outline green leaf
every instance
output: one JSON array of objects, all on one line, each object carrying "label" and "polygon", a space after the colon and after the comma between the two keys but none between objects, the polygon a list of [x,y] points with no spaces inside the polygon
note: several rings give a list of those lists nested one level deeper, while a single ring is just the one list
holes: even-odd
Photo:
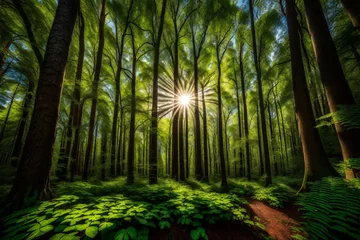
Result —
[{"label": "green leaf", "polygon": [[164,227],[170,228],[170,223],[167,221],[160,221],[159,224],[160,228],[162,229],[166,228]]},{"label": "green leaf", "polygon": [[97,235],[98,231],[98,227],[92,226],[90,226],[86,228],[85,232],[86,236],[91,237],[89,238],[93,238]]},{"label": "green leaf", "polygon": [[125,229],[122,229],[120,230],[115,233],[115,237],[113,238],[116,240],[121,240],[125,239],[125,236],[127,237],[126,239],[128,239],[128,235]]},{"label": "green leaf", "polygon": [[61,232],[68,226],[64,225],[59,225],[55,228],[55,232],[59,233],[57,232]]},{"label": "green leaf", "polygon": [[116,224],[112,222],[105,222],[101,223],[99,227],[99,231],[101,231],[105,229],[114,229],[116,226]]},{"label": "green leaf", "polygon": [[126,230],[126,231],[130,237],[132,239],[136,239],[137,234],[137,230],[136,229],[132,227],[128,227]]},{"label": "green leaf", "polygon": [[196,214],[193,216],[194,218],[203,219],[203,215],[199,213],[197,214]]},{"label": "green leaf", "polygon": [[41,236],[52,230],[54,227],[51,225],[47,225],[47,226],[37,229],[32,232],[27,239],[28,240],[30,240]]}]

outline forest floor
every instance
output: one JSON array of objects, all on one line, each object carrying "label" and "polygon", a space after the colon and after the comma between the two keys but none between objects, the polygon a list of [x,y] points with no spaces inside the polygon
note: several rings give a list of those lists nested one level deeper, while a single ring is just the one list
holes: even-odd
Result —
[{"label": "forest floor", "polygon": [[[223,190],[214,178],[210,183],[199,182],[192,180],[184,182],[177,182],[167,179],[159,179],[159,184],[155,186],[147,186],[147,179],[139,177],[133,186],[126,185],[126,179],[122,177],[103,182],[93,179],[88,183],[79,181],[72,183],[54,181],[53,191],[57,198],[49,202],[41,202],[34,208],[23,209],[8,216],[0,223],[1,232],[0,239],[18,239],[15,237],[27,237],[24,239],[88,239],[88,237],[98,239],[112,239],[121,235],[120,239],[152,239],[156,240],[211,239],[246,240],[267,239],[288,240],[300,235],[304,236],[301,224],[301,215],[294,203],[296,197],[295,190],[302,180],[279,177],[274,179],[274,184],[267,188],[263,187],[261,183],[242,179],[229,179],[229,187]],[[7,184],[0,185],[1,189],[8,190],[11,185]]]},{"label": "forest floor", "polygon": [[284,208],[279,209],[273,208],[262,202],[257,200],[249,199],[249,209],[253,214],[259,218],[261,223],[265,226],[265,230],[273,239],[282,240],[287,240],[291,238],[298,233],[297,229],[301,228],[301,215],[299,211],[297,206],[292,203],[287,203]]}]

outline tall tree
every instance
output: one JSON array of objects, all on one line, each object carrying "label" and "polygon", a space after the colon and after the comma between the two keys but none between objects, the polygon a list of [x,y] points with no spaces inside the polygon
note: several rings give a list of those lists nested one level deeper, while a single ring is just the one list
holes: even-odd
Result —
[{"label": "tall tree", "polygon": [[55,130],[58,117],[59,105],[64,73],[73,31],[80,2],[75,0],[59,0],[56,13],[50,33],[46,49],[44,61],[41,67],[33,114],[30,124],[28,137],[27,136],[14,183],[6,201],[14,206],[21,206],[26,198],[47,198],[51,197],[50,184],[49,176],[51,167],[52,158],[52,151],[55,138]]},{"label": "tall tree", "polygon": [[265,172],[266,172],[265,181],[265,187],[272,183],[271,174],[271,170],[269,150],[268,143],[267,131],[266,120],[265,110],[263,96],[262,78],[261,74],[260,63],[258,60],[259,56],[258,57],[257,47],[256,32],[255,28],[254,11],[253,0],[249,0],[249,6],[251,25],[253,55],[255,64],[256,73],[258,89],[259,103],[262,133],[262,139],[264,150]]},{"label": "tall tree", "polygon": [[[117,128],[119,112],[120,101],[121,97],[121,91],[120,87],[121,75],[123,68],[123,57],[125,42],[125,38],[128,34],[127,31],[130,24],[132,14],[132,10],[134,5],[134,0],[131,0],[128,9],[122,33],[121,32],[120,43],[118,40],[118,26],[116,16],[115,17],[115,27],[116,35],[115,35],[117,59],[117,68],[115,78],[115,99],[113,117],[112,125],[111,140],[111,150],[110,169],[110,173],[113,178],[115,175],[115,168],[116,150]],[[118,7],[116,4],[114,8]]]},{"label": "tall tree", "polygon": [[227,187],[226,167],[225,160],[224,146],[223,131],[223,117],[222,94],[221,84],[222,74],[222,69],[221,64],[232,38],[233,37],[229,37],[231,30],[232,26],[230,26],[225,33],[217,35],[215,37],[216,62],[217,66],[217,85],[216,87],[218,104],[217,108],[218,120],[218,143],[220,163],[221,173],[221,187]]},{"label": "tall tree", "polygon": [[[331,112],[335,113],[339,110],[339,106],[342,105],[355,106],[355,102],[350,88],[346,79],[333,41],[323,12],[321,4],[319,0],[304,0],[306,15],[314,49],[319,68],[322,81],[324,85],[329,107]],[[360,141],[359,129],[349,129],[339,123],[335,123],[335,127],[340,144],[344,161],[347,162],[353,158],[360,158],[360,148],[357,146]],[[360,177],[360,170],[350,169],[352,170],[346,170],[346,178],[351,179],[355,177]]]},{"label": "tall tree", "polygon": [[99,41],[96,59],[96,63],[95,72],[92,89],[92,99],[90,116],[89,127],[87,147],[86,149],[83,176],[82,175],[83,180],[87,181],[88,176],[89,166],[90,157],[94,139],[94,132],[96,112],[97,105],[98,91],[98,86],[99,84],[102,65],[103,53],[105,40],[104,37],[104,31],[106,15],[106,0],[102,0],[101,9],[99,20]]},{"label": "tall tree", "polygon": [[162,6],[159,25],[157,33],[154,37],[154,51],[153,74],[153,84],[152,107],[151,124],[149,154],[150,152],[149,161],[149,183],[153,184],[157,183],[157,164],[158,158],[157,153],[158,153],[157,149],[158,141],[158,83],[159,73],[160,51],[160,47],[165,17],[166,8],[167,0],[162,0]]},{"label": "tall tree", "polygon": [[71,156],[70,154],[71,164],[71,174],[70,181],[74,181],[74,176],[77,164],[79,161],[79,150],[80,138],[81,116],[82,108],[80,108],[81,92],[81,84],[83,68],[85,52],[85,21],[82,13],[80,8],[78,13],[79,19],[79,49],[77,67],[76,72],[76,76],[75,85],[73,93],[73,102],[74,100],[73,108],[72,131],[74,131],[74,139],[72,143]]},{"label": "tall tree", "polygon": [[245,140],[246,156],[246,162],[247,170],[246,175],[249,181],[250,179],[251,181],[250,154],[249,134],[248,117],[247,102],[246,98],[245,83],[244,62],[244,43],[241,43],[240,46],[239,54],[240,74],[242,98],[243,105],[244,125]]},{"label": "tall tree", "polygon": [[306,182],[309,181],[319,180],[324,177],[329,176],[336,176],[338,175],[334,168],[331,166],[321,142],[320,136],[317,130],[314,126],[316,126],[311,103],[310,96],[307,85],[300,44],[300,39],[297,18],[296,5],[295,0],[287,0],[286,9],[286,13],[289,37],[290,44],[291,64],[293,83],[293,88],[295,99],[295,109],[298,122],[299,133],[301,140],[305,167],[304,178],[302,189],[306,190]]}]

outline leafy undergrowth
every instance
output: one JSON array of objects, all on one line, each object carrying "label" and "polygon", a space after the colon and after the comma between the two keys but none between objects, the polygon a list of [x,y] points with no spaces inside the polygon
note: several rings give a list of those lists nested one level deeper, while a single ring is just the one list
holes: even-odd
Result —
[{"label": "leafy undergrowth", "polygon": [[91,238],[102,239],[148,239],[154,229],[167,229],[174,225],[179,226],[189,232],[192,239],[208,239],[206,230],[215,224],[230,223],[237,223],[241,228],[250,230],[259,237],[266,237],[261,224],[256,220],[251,218],[244,207],[247,202],[239,193],[220,193],[208,191],[202,187],[209,189],[209,185],[194,189],[186,185],[169,181],[163,181],[160,185],[152,186],[141,184],[130,186],[125,185],[123,179],[117,179],[116,181],[93,184],[77,182],[73,183],[59,184],[57,191],[59,197],[51,201],[42,202],[37,206],[15,212],[5,218],[2,223],[3,232],[1,238],[6,239],[87,239]]},{"label": "leafy undergrowth", "polygon": [[301,216],[305,219],[304,226],[311,239],[317,240],[318,239],[348,239],[360,239],[360,181],[356,179],[352,181],[348,181],[342,178],[324,178],[323,180],[313,183],[309,192],[301,194],[297,202],[304,214]]}]

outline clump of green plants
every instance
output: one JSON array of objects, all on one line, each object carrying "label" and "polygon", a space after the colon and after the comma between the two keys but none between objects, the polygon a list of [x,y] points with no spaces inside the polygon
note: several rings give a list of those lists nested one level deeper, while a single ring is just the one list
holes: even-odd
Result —
[{"label": "clump of green plants", "polygon": [[239,181],[234,183],[234,188],[230,191],[238,196],[247,196],[257,200],[265,202],[271,206],[279,208],[283,208],[285,203],[290,202],[294,200],[296,196],[295,190],[282,183],[275,183],[269,186],[270,187],[265,187],[257,182],[243,181]]},{"label": "clump of green plants", "polygon": [[311,184],[310,191],[305,193],[301,194],[296,203],[300,206],[300,210],[305,213],[301,216],[305,219],[304,226],[305,230],[309,233],[310,238],[315,240],[320,239],[360,239],[360,188],[359,181],[349,181],[342,178],[331,178],[329,177]]},{"label": "clump of green plants", "polygon": [[142,240],[147,239],[151,230],[157,228],[163,229],[168,228],[175,224],[188,230],[192,239],[207,239],[206,226],[228,221],[235,221],[244,226],[261,232],[263,227],[257,220],[253,221],[242,206],[247,203],[246,200],[234,194],[213,193],[190,189],[179,184],[167,185],[163,188],[159,186],[149,186],[133,187],[125,186],[121,188],[122,193],[102,196],[94,196],[98,187],[85,184],[85,189],[89,190],[88,195],[83,192],[81,196],[69,195],[64,195],[51,201],[42,202],[38,206],[15,212],[8,216],[2,221],[4,231],[1,239],[21,239],[25,238],[29,240],[41,237],[52,239],[87,239],[101,236],[102,239],[131,239]]}]

